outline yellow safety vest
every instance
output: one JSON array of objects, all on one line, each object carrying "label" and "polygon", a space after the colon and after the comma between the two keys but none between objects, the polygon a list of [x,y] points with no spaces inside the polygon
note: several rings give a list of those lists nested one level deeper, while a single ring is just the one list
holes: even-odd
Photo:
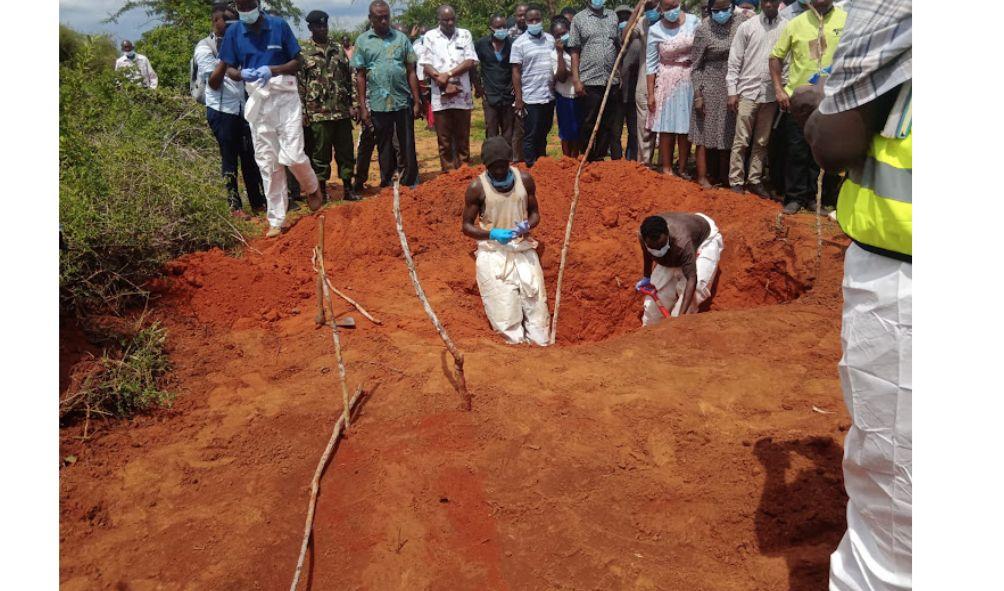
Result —
[{"label": "yellow safety vest", "polygon": [[912,257],[912,130],[903,139],[889,138],[877,134],[874,138],[864,163],[847,172],[847,177],[840,192],[837,207],[837,219],[844,232],[859,244]]}]

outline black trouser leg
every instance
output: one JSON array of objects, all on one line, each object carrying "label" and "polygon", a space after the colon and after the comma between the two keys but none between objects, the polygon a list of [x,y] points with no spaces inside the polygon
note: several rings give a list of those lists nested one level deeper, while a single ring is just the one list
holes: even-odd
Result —
[{"label": "black trouser leg", "polygon": [[233,119],[237,116],[221,112],[211,108],[207,108],[207,120],[219,146],[221,158],[221,173],[226,187],[228,203],[231,209],[236,210],[241,208],[241,201],[238,189],[237,174],[238,152],[238,145],[236,140],[238,129]]},{"label": "black trouser leg", "polygon": [[368,126],[364,124],[361,128],[358,150],[356,162],[354,188],[361,191],[368,178],[373,151],[376,146],[376,134],[375,129],[372,123]]},{"label": "black trouser leg", "polygon": [[627,146],[624,155],[626,160],[640,160],[638,144],[638,132],[637,110],[635,107],[635,102],[621,104],[624,115],[628,132]]},{"label": "black trouser leg", "polygon": [[551,129],[553,122],[554,106],[554,101],[543,104],[525,104],[526,116],[524,120],[524,131],[523,154],[527,167],[532,167],[536,160],[546,154],[547,136]]},{"label": "black trouser leg", "polygon": [[251,207],[255,210],[264,210],[267,206],[260,170],[256,162],[250,128],[246,120],[241,115],[237,115],[238,121],[238,152],[241,170],[246,190]]},{"label": "black trouser leg", "polygon": [[785,128],[785,136],[787,147],[787,157],[785,165],[785,203],[796,201],[806,207],[814,207],[817,180],[819,169],[814,160],[801,128],[797,124],[792,116],[786,115],[783,124]]}]

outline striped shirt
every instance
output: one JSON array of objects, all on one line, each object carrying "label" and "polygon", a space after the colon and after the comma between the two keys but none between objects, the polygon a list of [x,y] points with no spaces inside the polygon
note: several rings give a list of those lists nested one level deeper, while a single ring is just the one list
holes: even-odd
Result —
[{"label": "striped shirt", "polygon": [[510,64],[521,64],[521,74],[523,102],[527,104],[545,104],[554,100],[553,85],[555,64],[553,63],[554,45],[554,37],[545,32],[537,37],[524,33],[513,42],[510,54]]},{"label": "striped shirt", "polygon": [[842,38],[834,56],[832,73],[825,82],[825,96],[819,108],[823,114],[832,114],[847,111],[868,103],[912,79],[912,0],[856,0],[850,4]]}]

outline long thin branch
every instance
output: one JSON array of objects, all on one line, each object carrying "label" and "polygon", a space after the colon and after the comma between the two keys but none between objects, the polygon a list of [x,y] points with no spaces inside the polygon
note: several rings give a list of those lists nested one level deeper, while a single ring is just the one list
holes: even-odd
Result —
[{"label": "long thin branch", "polygon": [[333,340],[338,368],[344,408],[346,415],[346,426],[349,427],[349,399],[346,378],[346,372],[341,350],[339,332],[336,322],[332,299],[328,288],[323,256],[324,234],[324,218],[322,214],[318,219],[318,243],[315,249],[314,262],[315,260],[318,275],[323,278],[322,291],[323,298],[322,307],[322,315],[324,304],[326,304],[330,314]]},{"label": "long thin branch", "polygon": [[464,359],[463,355],[450,338],[428,300],[418,278],[417,270],[409,247],[403,225],[400,203],[399,175],[395,175],[393,190],[394,199],[393,204],[397,232],[399,237],[409,274],[418,298],[421,302],[426,313],[432,322],[455,362],[455,386],[462,399],[465,410],[470,410],[472,402],[470,394],[467,389],[464,373]]},{"label": "long thin branch", "polygon": [[[575,177],[573,194],[562,248],[561,252],[554,307],[549,338],[549,344],[555,344],[560,305],[563,279],[578,200],[580,193],[580,178],[585,165],[596,139],[612,84],[613,79],[617,72],[626,49],[630,43],[626,38],[621,46],[606,84],[605,91],[599,109],[599,114],[594,125],[586,150],[582,154]],[[639,0],[635,7],[625,28],[629,35],[634,28],[646,0]]]},{"label": "long thin branch", "polygon": [[[307,549],[312,532],[317,499],[321,477],[344,427],[347,430],[348,412],[342,414],[336,422],[331,436],[317,466],[314,476],[311,482],[311,496],[309,501],[304,534],[293,580],[290,587],[290,591],[295,591],[297,587],[302,571]],[[350,408],[353,408],[364,392],[360,384],[349,403]]]},{"label": "long thin branch", "polygon": [[380,325],[383,323],[374,317],[369,313],[357,302],[333,286],[330,280],[325,275],[324,279],[329,290],[343,299],[358,310],[361,314],[374,323]]}]

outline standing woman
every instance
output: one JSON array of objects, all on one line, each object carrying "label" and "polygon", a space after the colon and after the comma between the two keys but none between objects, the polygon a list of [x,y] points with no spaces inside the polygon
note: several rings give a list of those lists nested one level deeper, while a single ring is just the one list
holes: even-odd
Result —
[{"label": "standing woman", "polygon": [[581,127],[584,116],[580,102],[577,98],[571,74],[571,55],[565,46],[569,39],[570,22],[562,16],[558,16],[552,21],[551,32],[555,40],[554,67],[554,88],[556,100],[555,107],[562,153],[565,157],[578,158]]},{"label": "standing woman", "polygon": [[735,131],[736,114],[726,107],[728,97],[726,79],[729,52],[734,34],[744,18],[734,16],[733,0],[709,0],[707,6],[709,17],[702,22],[695,35],[692,50],[694,97],[694,106],[691,118],[689,136],[690,141],[696,145],[697,181],[704,189],[712,186],[708,179],[708,161],[713,158],[716,180],[726,182],[728,172],[728,162]]},{"label": "standing woman", "polygon": [[697,18],[682,11],[681,0],[661,0],[662,17],[657,23],[650,26],[646,46],[646,64],[649,112],[647,126],[652,132],[658,134],[662,173],[672,175],[673,148],[675,143],[678,150],[678,175],[688,179],[685,171],[690,149],[688,134],[691,118],[691,107],[693,100],[693,87],[691,81],[691,50],[698,24]]}]

